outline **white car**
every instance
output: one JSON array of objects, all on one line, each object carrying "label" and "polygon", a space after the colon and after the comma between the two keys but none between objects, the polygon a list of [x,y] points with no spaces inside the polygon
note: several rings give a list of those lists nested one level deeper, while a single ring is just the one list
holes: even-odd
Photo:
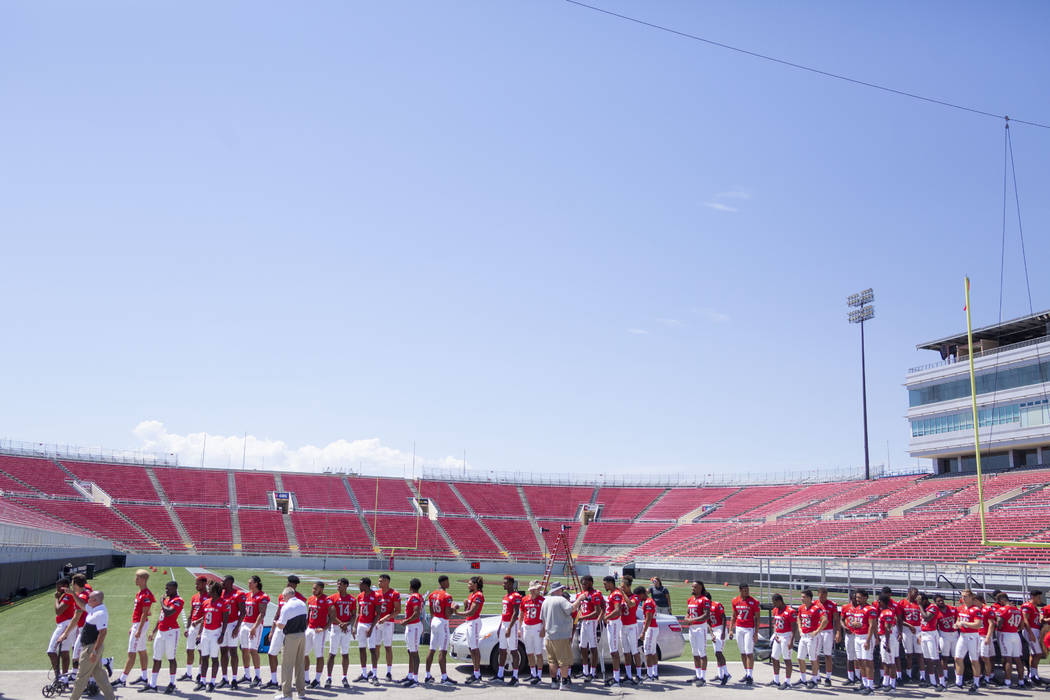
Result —
[{"label": "white car", "polygon": [[[656,614],[659,630],[657,641],[657,655],[660,661],[680,657],[684,648],[684,639],[680,622],[674,615]],[[482,663],[488,663],[491,672],[495,674],[499,666],[498,657],[499,652],[497,635],[501,617],[498,615],[482,617],[479,645]],[[452,634],[449,650],[451,656],[458,660],[470,662],[470,654],[466,642],[466,628],[460,625]],[[599,649],[601,656],[605,659],[606,667],[611,669],[611,658],[603,628],[599,633]],[[580,664],[580,655],[577,632],[573,638],[572,645],[574,664]],[[519,639],[518,650],[522,670],[527,670],[527,665],[524,643]]]}]

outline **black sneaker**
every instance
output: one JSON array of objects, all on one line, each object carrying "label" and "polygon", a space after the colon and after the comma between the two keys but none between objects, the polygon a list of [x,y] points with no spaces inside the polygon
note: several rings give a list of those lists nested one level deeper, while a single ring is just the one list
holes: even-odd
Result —
[{"label": "black sneaker", "polygon": [[767,684],[769,686],[778,687],[781,685],[779,681],[774,680],[770,680]]},{"label": "black sneaker", "polygon": [[552,679],[550,683],[550,687],[553,689],[558,689],[560,684],[557,678],[552,678]]},{"label": "black sneaker", "polygon": [[458,683],[457,681],[449,677],[444,677],[440,682],[444,685],[457,685]]},{"label": "black sneaker", "polygon": [[633,677],[629,677],[628,680],[633,686],[637,686],[639,684],[637,680]]},{"label": "black sneaker", "polygon": [[216,690],[216,684],[212,683],[208,683],[206,687],[208,693],[213,692]]},{"label": "black sneaker", "polygon": [[231,690],[235,690],[238,689],[238,685],[239,683],[238,679],[234,678],[230,683],[229,686]]},{"label": "black sneaker", "polygon": [[315,677],[314,679],[307,684],[307,687],[314,688],[319,688],[321,684],[319,679]]},{"label": "black sneaker", "polygon": [[863,686],[860,692],[863,695],[869,695],[873,693],[872,689],[866,686]]},{"label": "black sneaker", "polygon": [[424,679],[424,684],[429,684],[433,682],[435,680],[433,676],[429,674],[427,674]]},{"label": "black sneaker", "polygon": [[518,685],[519,681],[517,677],[513,677],[508,681],[507,685],[512,687]]},{"label": "black sneaker", "polygon": [[390,682],[393,682],[392,672],[387,672],[386,676],[386,680]]},{"label": "black sneaker", "polygon": [[189,672],[185,672],[175,680],[181,681],[190,680],[194,680],[190,673]]},{"label": "black sneaker", "polygon": [[979,688],[979,686],[975,683],[971,683],[968,689],[968,693],[973,694],[978,692]]},{"label": "black sneaker", "polygon": [[206,685],[205,683],[198,679],[194,688],[194,691],[200,691],[204,689],[205,689]]},{"label": "black sneaker", "polygon": [[721,686],[725,686],[731,678],[730,674],[727,673],[719,679],[719,682]]},{"label": "black sneaker", "polygon": [[705,685],[706,685],[706,680],[702,678],[696,678],[693,682],[693,684],[697,687],[701,687]]},{"label": "black sneaker", "polygon": [[329,689],[332,687],[332,680],[330,677],[326,679],[324,684],[324,688]]},{"label": "black sneaker", "polygon": [[370,675],[369,677],[369,681],[371,685],[378,686],[380,683],[378,677],[375,675]]},{"label": "black sneaker", "polygon": [[263,689],[269,689],[278,688],[280,687],[278,683],[274,680],[269,680],[263,687]]},{"label": "black sneaker", "polygon": [[127,685],[128,684],[124,681],[118,678],[117,680],[111,682],[111,686],[114,688],[121,687],[126,687]]},{"label": "black sneaker", "polygon": [[229,686],[230,685],[227,679],[223,678],[218,684],[214,684],[216,689],[221,689]]},{"label": "black sneaker", "polygon": [[744,683],[749,686],[753,685],[753,677],[751,676],[746,676],[743,680]]},{"label": "black sneaker", "polygon": [[157,692],[157,686],[152,686],[148,684],[140,688],[138,692],[141,693]]},{"label": "black sneaker", "polygon": [[164,691],[163,690],[164,694],[173,694],[177,688],[173,682],[169,682]]},{"label": "black sneaker", "polygon": [[536,676],[532,676],[529,681],[530,685],[535,685],[539,683],[540,679]]},{"label": "black sneaker", "polygon": [[342,687],[346,688],[350,688],[350,683],[348,679],[344,676],[342,680]]},{"label": "black sneaker", "polygon": [[816,688],[817,684],[814,680],[810,680],[805,683],[805,687],[812,690],[812,689]]},{"label": "black sneaker", "polygon": [[465,685],[472,685],[480,681],[481,680],[472,675],[465,680]]},{"label": "black sneaker", "polygon": [[786,681],[779,686],[780,691],[781,690],[786,690],[790,688],[790,684]]},{"label": "black sneaker", "polygon": [[256,677],[251,680],[251,681],[249,685],[253,688],[258,688],[261,684],[261,677]]},{"label": "black sneaker", "polygon": [[140,677],[130,682],[130,685],[148,684],[148,679],[146,678]]},{"label": "black sneaker", "polygon": [[414,679],[409,679],[409,682],[404,686],[408,688],[413,688],[420,687],[420,685],[418,681]]},{"label": "black sneaker", "polygon": [[825,678],[824,681],[824,686],[827,687],[832,687],[832,682],[830,678]]}]

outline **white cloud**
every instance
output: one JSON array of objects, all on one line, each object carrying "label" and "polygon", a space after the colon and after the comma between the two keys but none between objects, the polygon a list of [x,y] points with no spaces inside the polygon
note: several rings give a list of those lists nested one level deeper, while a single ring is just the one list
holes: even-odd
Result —
[{"label": "white cloud", "polygon": [[[187,466],[200,466],[203,448],[205,467],[240,467],[243,451],[246,467],[258,469],[319,472],[325,469],[350,469],[370,472],[401,473],[406,468],[411,469],[412,453],[383,445],[378,438],[371,438],[351,440],[339,439],[322,446],[310,445],[291,447],[283,441],[261,438],[251,435],[226,436],[201,432],[182,435],[169,432],[160,421],[149,420],[138,423],[133,432],[141,449],[145,451],[177,456],[179,464]],[[417,455],[416,462],[417,470],[425,463],[428,467],[462,467],[462,460],[458,458],[424,459]]]},{"label": "white cloud", "polygon": [[649,331],[643,329],[637,328],[628,328],[627,331],[628,333],[636,335],[648,335]]},{"label": "white cloud", "polygon": [[708,201],[703,203],[704,206],[717,211],[728,212],[734,213],[739,211],[739,209],[720,202]]}]

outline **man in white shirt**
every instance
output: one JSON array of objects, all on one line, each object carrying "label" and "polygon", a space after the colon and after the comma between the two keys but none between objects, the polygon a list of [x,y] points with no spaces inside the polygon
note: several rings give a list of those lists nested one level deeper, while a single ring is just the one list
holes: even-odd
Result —
[{"label": "man in white shirt", "polygon": [[294,672],[296,691],[300,699],[305,698],[305,654],[306,650],[305,633],[307,626],[307,616],[308,612],[306,603],[296,597],[296,591],[290,587],[283,589],[281,596],[284,602],[279,617],[275,623],[276,628],[282,632],[284,639],[281,663],[282,693],[276,697],[280,700],[292,700],[292,677]]},{"label": "man in white shirt", "polygon": [[102,590],[95,590],[90,595],[87,605],[83,607],[86,617],[81,636],[81,654],[79,658],[79,672],[69,700],[78,700],[93,677],[105,700],[113,700],[115,695],[110,682],[107,669],[102,664],[104,641],[108,631],[108,612],[103,602],[104,596]]}]

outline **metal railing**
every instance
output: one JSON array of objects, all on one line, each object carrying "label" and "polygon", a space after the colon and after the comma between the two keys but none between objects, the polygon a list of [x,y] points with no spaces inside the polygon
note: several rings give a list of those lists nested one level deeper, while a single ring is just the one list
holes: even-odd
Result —
[{"label": "metal railing", "polygon": [[[975,360],[983,357],[992,356],[1001,352],[1018,349],[1050,341],[1050,336],[1042,336],[1042,337],[1026,340],[1011,344],[976,352],[973,356]],[[957,358],[949,358],[941,361],[926,364],[910,368],[907,373],[911,374],[930,369],[952,365],[965,361]]]},{"label": "metal railing", "polygon": [[29,442],[0,438],[0,452],[12,455],[64,459],[75,461],[123,464],[177,466],[177,456],[173,453],[155,453],[138,450],[120,450],[114,451],[99,447],[89,447],[73,445],[65,445],[37,442]]}]

